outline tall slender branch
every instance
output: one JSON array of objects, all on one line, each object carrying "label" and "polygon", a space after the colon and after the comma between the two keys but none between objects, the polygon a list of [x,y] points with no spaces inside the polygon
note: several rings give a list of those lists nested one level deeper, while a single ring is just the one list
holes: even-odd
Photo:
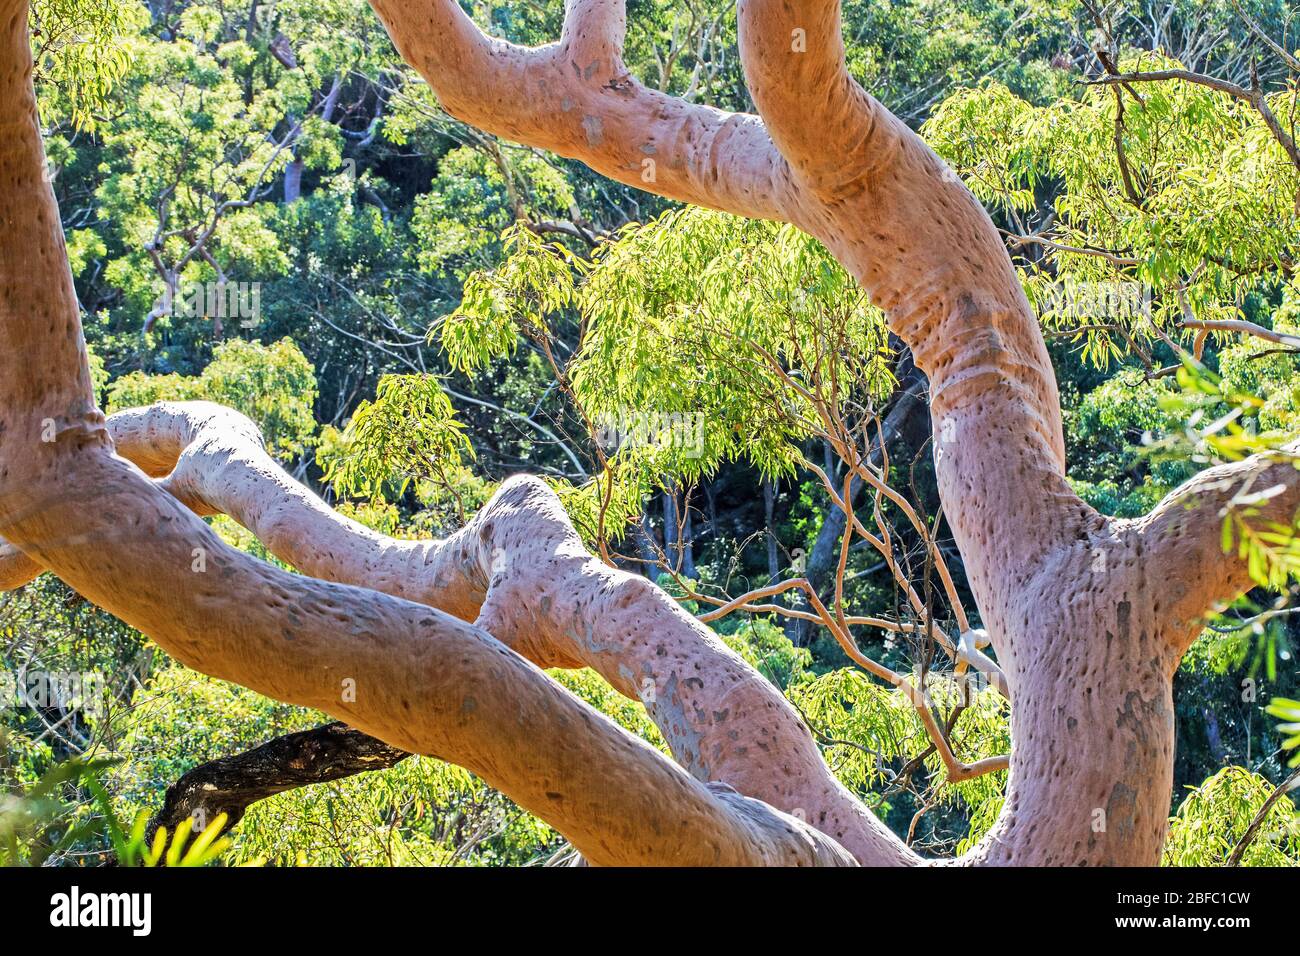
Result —
[{"label": "tall slender branch", "polygon": [[1247,88],[1227,80],[1185,69],[1168,69],[1142,72],[1125,73],[1102,77],[1086,81],[1089,85],[1109,85],[1178,80],[1218,91],[1249,104],[1257,111],[1273,136],[1281,146],[1292,163],[1300,171],[1300,149],[1291,135],[1282,125],[1268,103],[1267,97],[1257,80],[1252,87]]}]

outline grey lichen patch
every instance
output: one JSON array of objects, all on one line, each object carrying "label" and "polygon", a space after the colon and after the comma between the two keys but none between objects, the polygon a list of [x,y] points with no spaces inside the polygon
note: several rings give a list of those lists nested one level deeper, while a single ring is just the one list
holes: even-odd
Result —
[{"label": "grey lichen patch", "polygon": [[1126,839],[1132,836],[1135,830],[1135,819],[1137,800],[1137,791],[1123,782],[1117,782],[1112,789],[1106,805],[1106,819],[1109,827],[1120,839]]}]

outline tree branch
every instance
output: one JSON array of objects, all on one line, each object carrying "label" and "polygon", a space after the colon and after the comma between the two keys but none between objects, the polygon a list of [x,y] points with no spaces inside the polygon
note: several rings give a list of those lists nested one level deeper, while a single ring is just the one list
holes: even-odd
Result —
[{"label": "tree branch", "polygon": [[569,0],[561,40],[539,48],[524,48],[484,34],[454,0],[371,0],[402,56],[426,79],[448,113],[480,129],[581,161],[614,180],[678,200],[757,218],[786,220],[792,201],[788,169],[758,118],[688,103],[645,87],[625,70],[621,55],[624,27],[623,0]]},{"label": "tree branch", "polygon": [[27,25],[27,0],[4,0],[0,7],[0,178],[6,194],[0,224],[0,307],[5,315],[27,315],[28,321],[0,321],[0,355],[11,360],[36,361],[55,375],[0,376],[0,441],[21,442],[40,463],[64,459],[66,449],[86,443],[107,444],[102,416],[95,407],[76,298],[57,207],[50,183],[46,181],[44,153],[31,78],[32,64]]},{"label": "tree branch", "polygon": [[[26,2],[0,0],[0,177],[7,197],[0,223],[0,534],[91,601],[151,637],[182,664],[286,702],[319,709],[392,746],[454,761],[560,830],[590,862],[610,864],[846,864],[854,859],[825,833],[721,784],[708,786],[574,697],[486,631],[432,608],[373,591],[283,572],[227,545],[207,526],[128,461],[116,455],[95,402],[57,207],[44,175],[43,150],[35,113]],[[205,495],[242,474],[229,454],[242,447],[261,448],[254,433],[204,436],[219,465]],[[279,528],[274,495],[251,518]],[[153,422],[141,420],[139,432],[146,436]],[[482,554],[462,540],[466,553]]]},{"label": "tree branch", "polygon": [[739,0],[737,7],[738,37],[747,85],[772,138],[794,170],[801,185],[831,198],[845,189],[860,190],[863,179],[893,160],[909,135],[906,126],[860,87],[847,71],[838,0]]},{"label": "tree branch", "polygon": [[168,788],[161,808],[148,824],[147,835],[150,839],[160,825],[172,831],[188,817],[207,824],[222,813],[228,814],[227,827],[233,827],[241,820],[249,806],[274,795],[307,786],[343,779],[361,773],[390,768],[411,756],[409,752],[393,747],[336,721],[307,731],[283,735],[248,751],[207,762],[187,772]]},{"label": "tree branch", "polygon": [[1230,81],[1184,69],[1169,69],[1137,73],[1117,74],[1086,81],[1087,85],[1107,85],[1178,80],[1218,91],[1249,104],[1258,112],[1273,136],[1280,145],[1294,166],[1300,171],[1300,150],[1292,137],[1283,127],[1269,105],[1263,89],[1259,86],[1257,76],[1252,88],[1248,89]]},{"label": "tree branch", "polygon": [[1234,10],[1246,24],[1251,33],[1259,39],[1276,55],[1280,58],[1291,71],[1300,73],[1300,59],[1298,59],[1268,35],[1256,20],[1243,10],[1238,0],[1231,0]]},{"label": "tree branch", "polygon": [[1246,563],[1222,551],[1223,523],[1235,514],[1252,527],[1263,528],[1270,523],[1294,528],[1300,501],[1300,441],[1278,452],[1258,454],[1240,461],[1206,469],[1169,494],[1149,515],[1128,524],[1145,561],[1155,568],[1178,568],[1178,574],[1164,582],[1162,607],[1182,633],[1182,651],[1198,634],[1204,614],[1217,602],[1231,601],[1254,585]]},{"label": "tree branch", "polygon": [[1187,319],[1178,323],[1180,327],[1193,330],[1235,332],[1249,335],[1293,349],[1300,349],[1300,337],[1275,331],[1245,320],[1201,320]]},{"label": "tree branch", "polygon": [[265,451],[255,425],[234,411],[206,403],[164,403],[114,414],[109,427],[122,452],[146,464],[155,474],[176,465],[158,485],[199,514],[226,513],[250,530],[273,554],[305,573],[325,580],[362,585],[442,610],[478,625],[539,667],[592,667],[622,693],[645,704],[679,762],[698,778],[726,783],[741,792],[794,812],[832,836],[863,862],[915,862],[894,836],[833,777],[800,719],[781,694],[666,594],[641,577],[608,567],[587,552],[554,493],[538,479],[512,478],[464,528],[444,541],[392,539],[339,515],[283,471]]},{"label": "tree branch", "polygon": [[[726,788],[708,787],[568,693],[485,631],[430,608],[369,591],[281,572],[225,545],[212,531],[123,460],[89,453],[62,486],[67,494],[30,516],[15,513],[12,493],[0,496],[0,524],[8,538],[28,547],[82,595],[152,637],[184,665],[287,702],[319,709],[395,747],[452,761],[470,770],[560,831],[594,864],[799,864],[852,862],[840,846],[813,828]],[[62,527],[103,544],[91,549],[56,533]]]},{"label": "tree branch", "polygon": [[14,546],[0,540],[0,592],[15,590],[27,584],[43,572],[43,568]]}]

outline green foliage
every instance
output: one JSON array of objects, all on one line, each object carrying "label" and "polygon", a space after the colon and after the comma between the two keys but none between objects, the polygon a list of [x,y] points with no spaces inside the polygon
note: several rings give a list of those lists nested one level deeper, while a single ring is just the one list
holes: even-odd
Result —
[{"label": "green foliage", "polygon": [[574,271],[584,269],[582,261],[564,247],[546,243],[530,230],[512,226],[502,236],[504,259],[494,270],[473,273],[466,279],[460,306],[442,321],[439,337],[453,367],[467,373],[478,371],[493,361],[511,355],[517,346],[519,334],[546,335],[548,315],[572,305],[574,295]]},{"label": "green foliage", "polygon": [[226,813],[219,814],[190,843],[189,839],[195,823],[192,818],[185,818],[170,837],[166,826],[158,826],[151,840],[147,838],[148,811],[140,811],[130,831],[125,830],[113,812],[110,798],[102,788],[96,785],[91,789],[105,817],[119,866],[152,868],[161,866],[191,868],[206,866],[219,860],[230,845],[230,840],[220,836],[227,822]]},{"label": "green foliage", "polygon": [[630,522],[642,513],[644,499],[652,491],[646,474],[623,459],[607,460],[607,470],[580,484],[565,480],[551,480],[547,482],[559,498],[568,516],[588,547],[595,548],[602,541],[617,542],[621,540]]},{"label": "green foliage", "polygon": [[316,714],[270,700],[243,688],[207,678],[174,665],[159,670],[133,698],[128,722],[120,728],[115,750],[124,758],[107,777],[108,788],[126,809],[121,815],[132,820],[140,810],[151,808],[158,781],[173,781],[206,760],[250,749],[273,736],[308,729],[324,721]]},{"label": "green foliage", "polygon": [[1173,435],[1163,447],[1158,443],[1153,446],[1153,455],[1189,455],[1202,461],[1213,458],[1222,461],[1235,461],[1256,453],[1273,453],[1285,460],[1287,453],[1279,450],[1280,446],[1300,433],[1300,421],[1281,421],[1279,427],[1269,428],[1261,423],[1260,415],[1266,404],[1264,396],[1240,390],[1233,380],[1187,358],[1178,370],[1177,381],[1181,390],[1164,400],[1166,409],[1180,416],[1185,423],[1181,434]]},{"label": "green foliage", "polygon": [[1078,6],[1076,0],[900,0],[887,4],[848,0],[844,6],[849,69],[870,91],[899,114],[910,117],[923,116],[953,89],[993,76],[1035,102],[1065,89],[1069,76],[1049,62],[1067,46]]},{"label": "green foliage", "polygon": [[[1274,699],[1266,709],[1267,713],[1284,721],[1277,729],[1283,736],[1282,749],[1287,750],[1297,750],[1300,746],[1300,701],[1280,697]],[[1300,749],[1291,759],[1289,766],[1293,768],[1300,767]]]},{"label": "green foliage", "polygon": [[1253,581],[1262,588],[1281,589],[1300,576],[1300,539],[1294,526],[1273,521],[1258,520],[1258,505],[1265,500],[1266,491],[1253,494],[1242,494],[1241,499],[1222,521],[1222,548],[1225,555],[1233,555],[1245,564]]},{"label": "green foliage", "polygon": [[834,382],[833,393],[818,396],[839,407],[852,397],[884,397],[893,385],[883,317],[866,303],[864,294],[821,245],[789,226],[741,220],[699,208],[666,214],[648,225],[626,228],[587,263],[519,228],[506,233],[507,260],[490,273],[477,273],[468,279],[461,307],[441,325],[441,340],[454,366],[473,371],[514,352],[521,335],[545,339],[560,311],[575,310],[583,333],[573,360],[556,372],[571,383],[571,395],[594,430],[620,440],[609,458],[627,469],[618,478],[636,484],[673,478],[691,482],[727,461],[748,460],[767,475],[790,475],[802,458],[800,443],[819,426],[810,404],[786,386],[786,380]]},{"label": "green foliage", "polygon": [[[1274,789],[1267,779],[1241,767],[1229,766],[1220,771],[1189,793],[1171,820],[1162,863],[1167,866],[1222,866],[1231,852]],[[1259,835],[1246,850],[1242,860],[1244,866],[1300,866],[1300,829],[1294,804],[1285,798],[1275,804],[1262,824]]]},{"label": "green foliage", "polygon": [[[825,248],[792,228],[693,209],[666,214],[648,225],[627,228],[597,248],[589,262],[519,226],[503,235],[504,261],[493,270],[473,273],[466,281],[461,306],[432,329],[453,367],[475,374],[513,355],[522,341],[532,343],[545,358],[599,448],[601,471],[586,484],[554,483],[571,516],[588,541],[619,538],[649,492],[713,474],[728,461],[748,461],[768,475],[791,475],[803,458],[803,443],[820,426],[810,402],[786,386],[787,381],[835,383],[819,397],[835,407],[884,397],[893,385],[883,319]],[[568,361],[558,359],[557,336],[571,322],[581,333]]]},{"label": "green foliage", "polygon": [[[141,337],[140,324],[171,282],[183,289],[198,282],[262,283],[270,298],[288,290],[274,288],[290,270],[288,231],[275,182],[295,161],[311,180],[343,173],[342,109],[326,122],[321,101],[336,80],[345,86],[354,75],[379,77],[397,58],[370,7],[360,0],[290,0],[235,9],[221,0],[193,0],[153,22],[141,4],[119,0],[51,0],[54,9],[83,10],[88,16],[72,20],[77,43],[61,32],[72,72],[92,88],[93,96],[67,88],[58,75],[40,84],[43,119],[56,131],[47,143],[57,196],[69,218],[65,225],[73,271],[88,309],[87,333],[111,367],[191,373],[204,365],[214,328],[205,317],[158,313],[152,331]],[[315,230],[327,243],[347,232],[341,217],[338,229]],[[275,57],[287,44],[298,64],[289,69]],[[113,96],[105,98],[101,75],[114,77]],[[87,128],[93,135],[63,133],[68,123]],[[122,75],[119,61],[129,57],[132,69]],[[100,13],[125,9],[126,20]]]},{"label": "green foliage", "polygon": [[851,397],[882,397],[892,388],[891,361],[882,314],[867,304],[864,293],[821,245],[790,226],[742,220],[696,208],[667,214],[645,227],[626,230],[602,251],[576,296],[586,334],[570,371],[575,395],[589,419],[618,421],[650,413],[694,416],[703,440],[634,443],[622,453],[643,461],[642,467],[691,480],[715,470],[722,461],[747,459],[765,475],[789,475],[803,458],[799,445],[818,424],[809,403],[786,385],[783,371],[796,381],[825,383],[825,401],[839,408]]},{"label": "green foliage", "polygon": [[[430,192],[416,199],[411,229],[418,243],[417,259],[422,269],[435,273],[448,270],[464,278],[471,269],[495,264],[498,251],[495,237],[526,207],[542,218],[566,215],[576,201],[570,185],[561,172],[534,153],[522,151],[508,159],[499,148],[500,165],[483,152],[463,146],[444,155]],[[527,206],[512,208],[512,201]]]},{"label": "green foliage", "polygon": [[377,498],[387,486],[399,499],[413,480],[426,479],[447,482],[449,474],[474,453],[438,380],[426,375],[386,375],[380,381],[376,400],[361,402],[341,439],[341,451],[325,463],[326,478],[341,494]]},{"label": "green foliage", "polygon": [[313,409],[316,393],[315,371],[295,343],[286,338],[270,346],[233,338],[216,346],[212,362],[198,376],[152,375],[134,371],[116,379],[108,391],[108,412],[148,405],[158,401],[210,401],[237,409],[259,425],[269,450],[288,461],[301,456],[315,443],[316,424]]},{"label": "green foliage", "polygon": [[[791,687],[789,696],[827,747],[826,757],[840,781],[872,803],[879,800],[875,793],[890,787],[902,765],[928,748],[929,738],[911,700],[903,692],[883,686],[857,669],[841,669]],[[991,688],[970,694],[957,682],[932,674],[927,685],[930,704],[946,712],[967,701],[950,735],[955,754],[968,763],[1006,753],[1010,746],[1007,703]],[[999,771],[938,788],[939,801],[947,804],[958,803],[970,812],[972,824],[990,825],[997,813],[988,806],[1001,803],[1005,772]],[[944,780],[944,770],[938,754],[930,753],[923,767],[937,782]],[[970,832],[965,841],[972,844],[983,832]]]},{"label": "green foliage", "polygon": [[132,40],[149,18],[144,6],[129,0],[33,0],[30,16],[35,77],[45,115],[66,113],[79,130],[92,130],[96,122],[96,114],[108,107],[115,87],[123,81],[135,58],[136,47]]},{"label": "green foliage", "polygon": [[[197,4],[184,11],[180,35],[173,43],[149,42],[128,81],[122,108],[101,126],[102,150],[108,173],[98,190],[98,211],[111,241],[123,252],[105,266],[105,278],[123,290],[141,318],[163,292],[154,254],[171,269],[179,269],[181,283],[216,279],[212,264],[188,253],[195,238],[215,223],[215,236],[208,250],[227,276],[248,281],[286,268],[268,217],[273,208],[244,205],[291,158],[274,132],[286,113],[285,93],[277,88],[258,90],[251,98],[230,62],[243,56],[243,39],[220,45],[215,40],[217,10]],[[164,315],[158,327],[165,330],[177,320]]]},{"label": "green foliage", "polygon": [[1271,681],[1278,679],[1277,662],[1290,656],[1289,633],[1284,616],[1259,611],[1248,598],[1242,598],[1236,604],[1236,610],[1247,615],[1244,620],[1226,614],[1218,616],[1215,623],[1201,634],[1189,649],[1183,663],[1187,667],[1205,666],[1213,673],[1222,675],[1244,669],[1251,678],[1259,676]]},{"label": "green foliage", "polygon": [[[1250,408],[1256,432],[1276,443],[1300,434],[1300,379],[1296,354],[1284,350],[1268,350],[1258,341],[1242,340],[1218,351],[1218,372],[1222,379],[1220,390],[1228,395],[1252,396],[1260,401]],[[1278,305],[1269,318],[1270,329],[1280,333],[1300,335],[1300,277],[1282,286]]]},{"label": "green foliage", "polygon": [[[77,805],[68,798],[79,784],[92,781],[113,762],[75,757],[54,766],[27,786],[0,793],[0,866],[41,866],[48,860],[93,835],[97,829],[95,821],[84,817],[78,820]],[[8,747],[7,735],[0,731],[0,746]]]},{"label": "green foliage", "polygon": [[92,385],[97,401],[101,399],[108,385],[109,377],[102,360],[92,348],[87,347],[87,355],[91,376]]},{"label": "green foliage", "polygon": [[[1300,460],[1293,451],[1279,447],[1300,430],[1300,421],[1285,422],[1282,428],[1262,431],[1259,427],[1260,410],[1265,406],[1264,398],[1235,391],[1230,381],[1189,360],[1177,371],[1181,393],[1170,397],[1165,406],[1187,416],[1183,432],[1153,446],[1152,453],[1162,457],[1183,456],[1204,462],[1212,456],[1223,461],[1234,461],[1256,453],[1271,455],[1281,462],[1300,468]],[[1295,524],[1263,519],[1262,510],[1283,488],[1275,485],[1261,488],[1242,486],[1223,509],[1221,549],[1246,564],[1251,578],[1258,586],[1280,591],[1300,575],[1300,541]]]},{"label": "green foliage", "polygon": [[[1178,327],[1189,312],[1198,320],[1239,319],[1248,297],[1278,264],[1295,259],[1298,172],[1253,108],[1223,93],[1188,83],[1142,83],[1142,102],[1125,97],[1122,167],[1115,146],[1117,98],[1111,87],[1089,86],[1080,98],[1063,98],[1043,107],[1030,104],[996,83],[954,94],[925,124],[925,135],[981,199],[997,208],[1022,214],[1037,210],[1050,183],[1047,209],[1055,220],[1042,260],[1023,263],[1022,279],[1047,328],[1074,333],[1086,359],[1103,367],[1125,356],[1134,343],[1147,346],[1159,342],[1158,327],[1187,342],[1192,335]],[[1150,291],[1150,299],[1103,317],[1079,306],[1077,291],[1121,283]],[[1120,63],[1120,69],[1148,71],[1181,66],[1154,54],[1133,54]],[[1294,108],[1298,89],[1292,84],[1269,97],[1280,114]]]},{"label": "green foliage", "polygon": [[1195,469],[1183,456],[1153,457],[1148,446],[1182,431],[1184,418],[1168,406],[1176,388],[1166,379],[1134,382],[1122,372],[1089,392],[1065,415],[1070,459],[1075,463],[1070,476],[1075,490],[1102,513],[1123,517],[1135,517],[1147,513],[1161,498],[1192,475]]},{"label": "green foliage", "polygon": [[[282,794],[252,805],[220,856],[225,864],[316,865],[453,865],[520,864],[541,862],[563,847],[560,836],[461,768],[428,758],[411,758],[390,769]],[[138,696],[118,749],[131,757],[113,769],[108,788],[128,813],[139,814],[156,802],[158,782],[169,783],[201,762],[253,747],[268,737],[316,726],[325,719],[317,713],[276,703],[246,690],[172,666],[160,672]],[[553,672],[559,682],[626,728],[662,750],[666,746],[640,704],[622,697],[591,671]]]},{"label": "green foliage", "polygon": [[[89,341],[94,385],[110,410],[162,400],[205,399],[234,406],[255,420],[282,461],[304,460],[312,449],[345,514],[390,535],[443,535],[461,526],[509,470],[545,473],[588,543],[617,541],[656,491],[704,481],[722,508],[696,552],[704,584],[766,579],[768,568],[725,548],[762,525],[753,508],[755,478],[779,481],[774,531],[783,550],[808,545],[824,517],[824,495],[802,466],[820,454],[812,405],[799,390],[823,381],[828,405],[855,414],[874,408],[894,387],[883,319],[824,249],[790,227],[674,208],[556,157],[511,146],[455,123],[397,56],[365,0],[285,0],[251,7],[192,0],[157,17],[127,0],[35,0],[33,19],[42,126]],[[1277,447],[1300,432],[1298,356],[1215,333],[1175,382],[1142,374],[1179,358],[1159,334],[1190,347],[1183,319],[1246,318],[1278,331],[1300,333],[1300,284],[1279,265],[1297,258],[1296,173],[1250,107],[1198,86],[1148,85],[1124,102],[1126,177],[1115,153],[1116,94],[1076,83],[1093,24],[1076,0],[845,0],[849,70],[911,123],[931,115],[924,132],[1005,226],[1022,235],[1051,221],[1051,246],[1015,249],[1025,287],[1058,347],[1073,487],[1106,514],[1135,517],[1203,465]],[[25,861],[55,863],[83,851],[138,861],[207,861],[222,841],[143,843],[137,829],[164,786],[195,765],[323,719],[170,666],[149,677],[157,654],[139,635],[47,578],[0,602],[0,644],[7,670],[35,665],[138,675],[148,688],[131,694],[125,679],[106,717],[72,716],[68,743],[51,738],[30,711],[6,710],[5,786],[38,799],[0,809]],[[388,771],[280,796],[252,807],[220,861],[335,864],[539,863],[563,847],[558,835],[465,772],[433,760],[411,759]],[[724,641],[805,710],[839,776],[902,832],[923,798],[938,794],[944,848],[966,849],[989,829],[1001,806],[1002,773],[947,787],[933,754],[908,782],[897,776],[929,743],[909,702],[852,670],[826,638],[797,649],[772,618],[733,616],[716,625]],[[706,38],[695,9],[667,0],[631,4],[626,62],[647,83],[724,108],[751,109],[737,62],[733,5],[722,4]],[[1195,644],[1183,671],[1236,703],[1238,669],[1284,683],[1291,627],[1244,601]],[[224,340],[202,316],[163,315],[140,333],[170,271],[176,282],[258,281],[264,289],[256,342]],[[1165,33],[1209,71],[1246,62],[1256,49],[1227,0],[1176,0],[1163,8]],[[1225,516],[1225,546],[1272,588],[1294,581],[1294,529],[1260,525],[1247,494]],[[1218,855],[1259,793],[1259,782],[1224,772],[1197,790],[1174,820],[1181,840],[1203,821]],[[563,5],[487,1],[472,12],[502,38],[533,45],[557,37]],[[985,692],[956,721],[953,746],[964,761],[1007,752],[1005,702]],[[644,711],[588,671],[555,678],[657,748],[665,746]],[[103,737],[116,749],[102,792],[134,822],[129,831],[93,793],[93,776],[63,765],[70,745]],[[1079,299],[1106,283],[1136,283],[1144,302],[1104,321],[1079,312]],[[1262,63],[1262,82],[1279,117],[1295,113],[1297,88]],[[1141,40],[1142,0],[1115,3],[1120,41]],[[886,606],[890,591],[863,573],[850,596],[865,612]],[[1277,0],[1247,0],[1245,7],[1279,37],[1288,12]],[[933,478],[924,457],[894,470],[933,504]],[[230,519],[212,520],[227,541],[271,561],[264,548]],[[1181,690],[1179,719],[1204,721],[1201,682]],[[1291,698],[1274,700],[1285,744],[1296,743]],[[1121,65],[1154,69],[1176,54],[1130,51]],[[1195,753],[1181,779],[1201,780],[1220,757]],[[291,165],[302,173],[302,197],[286,204],[282,184]],[[933,688],[936,709],[951,714],[955,693],[942,677]],[[1248,740],[1260,708],[1252,704],[1232,731]],[[338,83],[334,114],[322,109]]]}]

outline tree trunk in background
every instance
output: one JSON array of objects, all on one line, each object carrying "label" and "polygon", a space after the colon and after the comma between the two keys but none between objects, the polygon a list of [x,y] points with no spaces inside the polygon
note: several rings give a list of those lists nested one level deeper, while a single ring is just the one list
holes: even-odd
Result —
[{"label": "tree trunk in background", "polygon": [[[286,205],[294,203],[301,197],[302,181],[305,165],[299,154],[302,146],[300,135],[295,135],[292,159],[286,167],[283,191],[283,200]],[[342,77],[336,77],[321,107],[321,118],[327,123],[332,123],[342,88]],[[288,49],[286,40],[281,49],[282,62],[289,68],[296,67],[296,62],[293,58],[292,51]],[[290,117],[289,122],[295,124],[301,123],[300,118]]]},{"label": "tree trunk in background", "polygon": [[295,158],[286,166],[283,190],[283,201],[286,205],[296,202],[301,196],[301,190],[302,178],[305,166],[304,162],[295,155]]},{"label": "tree trunk in background", "polygon": [[694,546],[694,516],[690,493],[682,494],[682,563],[684,575],[692,579],[698,578],[698,573],[695,563]]},{"label": "tree trunk in background", "polygon": [[644,512],[633,527],[632,535],[640,561],[639,572],[651,580],[656,580],[658,575],[658,555],[654,546],[654,533],[647,516]]}]

